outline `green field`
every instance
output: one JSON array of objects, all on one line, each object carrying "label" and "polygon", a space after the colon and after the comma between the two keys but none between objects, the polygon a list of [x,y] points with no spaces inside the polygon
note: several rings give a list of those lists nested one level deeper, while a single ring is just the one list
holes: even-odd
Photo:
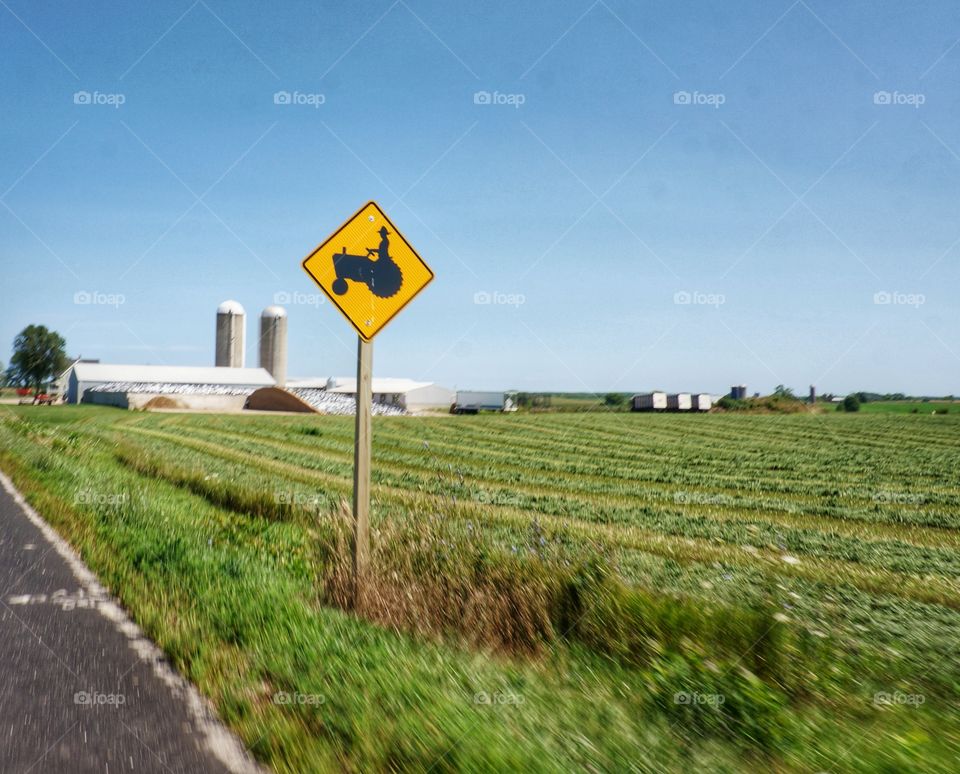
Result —
[{"label": "green field", "polygon": [[900,413],[931,414],[937,411],[949,413],[960,413],[960,402],[943,400],[917,401],[903,400],[905,401],[873,401],[861,404],[860,410],[873,413]]},{"label": "green field", "polygon": [[87,407],[0,407],[0,464],[35,506],[69,541],[185,676],[193,681],[258,757],[278,771],[690,771],[957,771],[960,766],[960,414],[644,415],[608,412],[434,417],[379,417],[374,420],[373,576],[358,615],[344,611],[349,528],[340,503],[350,494],[353,418],[148,414]]}]

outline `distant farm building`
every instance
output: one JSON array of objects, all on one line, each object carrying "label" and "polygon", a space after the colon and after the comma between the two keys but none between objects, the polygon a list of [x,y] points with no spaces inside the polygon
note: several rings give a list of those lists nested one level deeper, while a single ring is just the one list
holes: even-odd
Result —
[{"label": "distant farm building", "polygon": [[204,367],[149,365],[119,365],[79,362],[72,365],[66,374],[66,402],[71,403],[90,403],[128,408],[184,408],[229,411],[242,409],[248,396],[259,388],[275,385],[274,378],[263,368]]},{"label": "distant farm building", "polygon": [[[392,406],[411,413],[437,409],[449,410],[455,399],[454,391],[431,382],[420,382],[402,378],[381,378],[373,377],[372,383],[373,402],[375,406]],[[356,398],[356,378],[334,378],[328,381],[327,392],[331,394],[339,394]]]},{"label": "distant farm building", "polygon": [[692,399],[691,394],[686,393],[667,394],[667,410],[672,411],[689,411],[692,406]]}]

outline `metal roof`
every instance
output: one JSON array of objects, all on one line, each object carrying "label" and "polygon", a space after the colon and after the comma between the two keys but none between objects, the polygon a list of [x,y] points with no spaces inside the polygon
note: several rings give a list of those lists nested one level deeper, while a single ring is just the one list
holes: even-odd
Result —
[{"label": "metal roof", "polygon": [[80,382],[105,382],[230,385],[261,386],[273,386],[276,382],[265,368],[245,368],[153,365],[127,365],[78,362],[72,368]]},{"label": "metal roof", "polygon": [[[431,386],[432,382],[419,382],[404,378],[381,378],[373,377],[372,382],[372,393],[379,394],[404,394],[415,389]],[[334,393],[356,393],[356,379],[348,377],[336,377],[331,380],[333,384],[328,387],[328,391]]]}]

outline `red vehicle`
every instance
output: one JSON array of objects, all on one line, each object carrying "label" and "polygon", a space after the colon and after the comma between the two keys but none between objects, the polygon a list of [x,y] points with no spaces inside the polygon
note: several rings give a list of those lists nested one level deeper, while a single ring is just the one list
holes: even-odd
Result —
[{"label": "red vehicle", "polygon": [[32,391],[30,387],[21,387],[16,389],[16,393],[18,397],[25,397],[30,395]]},{"label": "red vehicle", "polygon": [[54,401],[54,397],[49,395],[45,393],[40,393],[35,396],[33,401],[35,405],[53,405]]}]

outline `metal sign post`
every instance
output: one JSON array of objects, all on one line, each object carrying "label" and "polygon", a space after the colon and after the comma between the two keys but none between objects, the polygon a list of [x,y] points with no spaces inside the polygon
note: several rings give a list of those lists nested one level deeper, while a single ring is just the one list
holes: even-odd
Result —
[{"label": "metal sign post", "polygon": [[352,542],[353,604],[355,609],[360,606],[370,562],[369,528],[370,512],[372,381],[372,340],[434,277],[432,271],[375,202],[371,201],[362,207],[302,262],[302,267],[358,333],[353,509],[354,529]]},{"label": "metal sign post", "polygon": [[372,399],[372,343],[358,337],[357,363],[353,501],[354,530],[352,548],[353,590],[353,605],[355,609],[360,608],[369,564],[369,522],[372,430],[371,425]]}]

